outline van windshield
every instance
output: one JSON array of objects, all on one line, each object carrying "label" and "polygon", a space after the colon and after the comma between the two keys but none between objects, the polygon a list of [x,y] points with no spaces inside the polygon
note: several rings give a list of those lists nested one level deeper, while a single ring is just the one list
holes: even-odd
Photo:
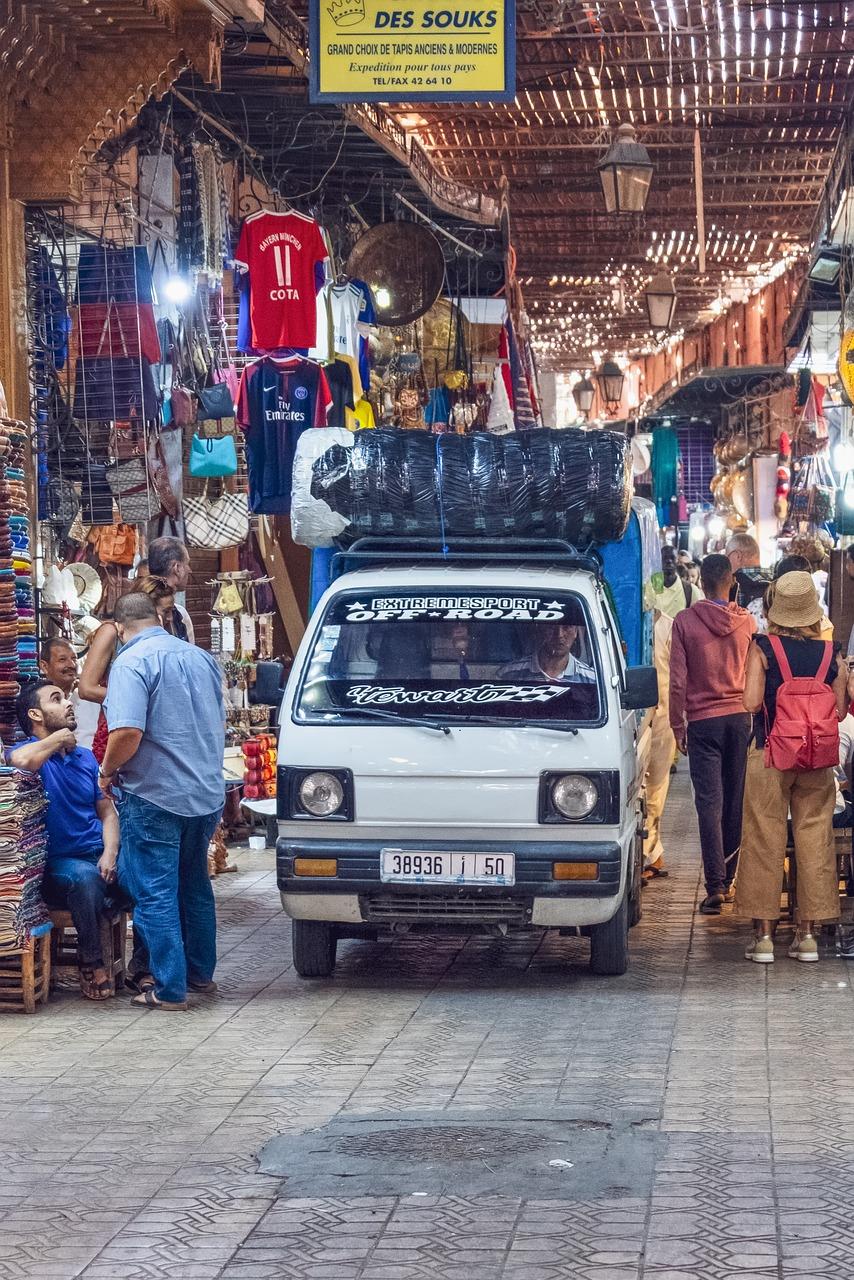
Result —
[{"label": "van windshield", "polygon": [[340,597],[329,605],[320,627],[293,710],[296,721],[333,722],[349,718],[370,725],[370,712],[410,720],[588,723],[601,721],[601,685],[598,656],[586,606],[580,596],[568,593],[538,594],[523,592],[444,593],[406,592],[380,596],[369,590]]}]

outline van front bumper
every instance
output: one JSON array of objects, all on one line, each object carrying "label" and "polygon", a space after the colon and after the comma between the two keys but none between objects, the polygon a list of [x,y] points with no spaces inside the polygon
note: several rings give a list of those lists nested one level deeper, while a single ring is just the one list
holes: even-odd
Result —
[{"label": "van front bumper", "polygon": [[[292,918],[378,925],[401,923],[454,926],[476,924],[579,926],[604,922],[614,914],[623,882],[621,845],[614,841],[408,841],[294,840],[283,837],[277,842],[277,878],[284,908]],[[515,884],[511,886],[464,885],[384,882],[380,879],[380,850],[393,846],[406,852],[447,851],[515,855]],[[596,880],[554,880],[552,873],[553,862],[597,862],[600,874]],[[336,877],[311,877],[294,875],[294,858],[336,858]]]}]

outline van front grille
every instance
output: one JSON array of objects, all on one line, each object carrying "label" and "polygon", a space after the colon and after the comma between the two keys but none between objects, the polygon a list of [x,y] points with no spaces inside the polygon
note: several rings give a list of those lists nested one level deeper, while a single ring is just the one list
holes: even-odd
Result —
[{"label": "van front grille", "polygon": [[436,923],[500,923],[516,926],[526,925],[529,918],[528,904],[524,901],[508,899],[492,899],[474,894],[426,894],[415,891],[410,893],[375,892],[361,896],[361,906],[364,919],[371,923],[402,921],[420,921]]}]

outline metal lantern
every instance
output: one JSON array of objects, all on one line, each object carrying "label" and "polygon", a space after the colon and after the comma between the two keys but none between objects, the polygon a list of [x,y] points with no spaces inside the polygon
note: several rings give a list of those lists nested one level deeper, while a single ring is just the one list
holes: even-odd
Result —
[{"label": "metal lantern", "polygon": [[572,392],[578,411],[587,417],[591,411],[595,394],[595,387],[588,377],[585,376],[574,385]]},{"label": "metal lantern", "polygon": [[645,208],[652,178],[653,166],[647,149],[637,141],[635,130],[631,124],[626,123],[619,126],[615,139],[604,157],[597,165],[604,196],[607,213],[641,213]]},{"label": "metal lantern", "polygon": [[616,409],[622,398],[624,380],[624,374],[617,363],[610,359],[606,359],[596,375],[601,397],[611,410]]},{"label": "metal lantern", "polygon": [[675,315],[677,296],[673,280],[665,272],[660,272],[654,277],[645,291],[644,296],[650,324],[653,329],[670,329]]}]

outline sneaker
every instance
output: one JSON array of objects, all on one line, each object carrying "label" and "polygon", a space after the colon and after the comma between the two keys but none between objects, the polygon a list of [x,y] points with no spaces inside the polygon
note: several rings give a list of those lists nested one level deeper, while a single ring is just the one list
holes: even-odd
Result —
[{"label": "sneaker", "polygon": [[818,948],[816,940],[810,933],[802,936],[796,935],[788,951],[789,957],[802,962],[815,962],[819,960]]},{"label": "sneaker", "polygon": [[754,937],[745,952],[745,958],[754,962],[764,964],[774,963],[774,947],[773,940],[768,934],[761,937]]}]

